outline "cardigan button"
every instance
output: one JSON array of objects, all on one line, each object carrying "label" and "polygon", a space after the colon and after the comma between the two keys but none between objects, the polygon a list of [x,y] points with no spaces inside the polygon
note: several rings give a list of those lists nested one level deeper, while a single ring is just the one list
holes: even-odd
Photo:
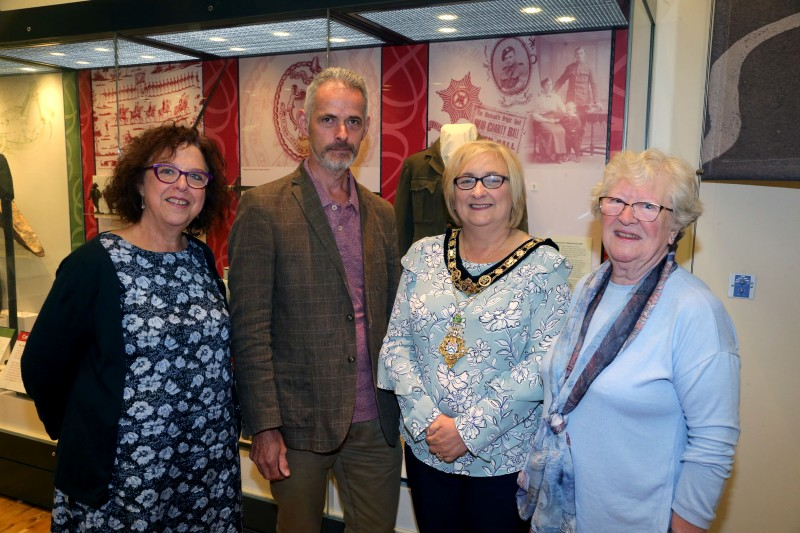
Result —
[{"label": "cardigan button", "polygon": [[350,313],[349,312],[346,316],[347,320],[349,321],[353,321],[354,319],[354,315]]},{"label": "cardigan button", "polygon": [[355,356],[352,355],[348,357],[348,361],[352,363],[353,361],[354,363],[356,359]]}]

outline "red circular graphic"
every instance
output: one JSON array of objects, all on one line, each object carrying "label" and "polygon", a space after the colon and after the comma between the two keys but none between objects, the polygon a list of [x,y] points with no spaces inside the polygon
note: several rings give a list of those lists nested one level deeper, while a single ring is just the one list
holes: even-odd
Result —
[{"label": "red circular graphic", "polygon": [[307,157],[309,152],[307,137],[301,133],[300,126],[298,122],[298,111],[303,107],[307,88],[316,74],[321,71],[318,58],[314,57],[309,61],[298,62],[291,65],[285,72],[277,86],[273,106],[273,121],[278,139],[285,153],[296,161],[300,161]]}]

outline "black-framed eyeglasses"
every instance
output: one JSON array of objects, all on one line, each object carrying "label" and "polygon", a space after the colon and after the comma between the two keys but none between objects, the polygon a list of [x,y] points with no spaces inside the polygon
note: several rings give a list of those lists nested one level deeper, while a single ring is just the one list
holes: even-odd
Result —
[{"label": "black-framed eyeglasses", "polygon": [[470,190],[474,188],[479,180],[485,189],[496,189],[502,186],[503,182],[509,179],[507,176],[493,174],[489,174],[483,177],[465,176],[457,176],[454,180],[455,185],[460,189],[465,190]]},{"label": "black-framed eyeglasses", "polygon": [[146,169],[153,169],[155,175],[158,180],[164,183],[169,184],[175,183],[181,176],[185,176],[188,186],[195,189],[201,189],[205,188],[213,176],[207,172],[199,171],[183,171],[173,165],[164,163],[158,163],[144,168]]},{"label": "black-framed eyeglasses", "polygon": [[620,215],[626,206],[630,207],[634,218],[643,222],[652,222],[657,218],[662,210],[673,212],[673,209],[651,202],[640,202],[628,203],[619,198],[613,197],[600,197],[599,200],[601,213],[610,216],[616,216]]}]

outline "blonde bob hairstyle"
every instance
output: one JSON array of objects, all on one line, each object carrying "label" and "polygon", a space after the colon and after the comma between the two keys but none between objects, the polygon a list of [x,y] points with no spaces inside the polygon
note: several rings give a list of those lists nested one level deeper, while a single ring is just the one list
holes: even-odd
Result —
[{"label": "blonde bob hairstyle", "polygon": [[614,155],[605,167],[603,180],[594,187],[591,194],[592,212],[597,219],[601,217],[599,198],[605,196],[619,183],[624,181],[638,187],[652,187],[657,182],[665,180],[669,181],[668,196],[664,201],[667,207],[673,208],[672,212],[666,211],[658,216],[671,216],[671,229],[677,232],[672,248],[676,247],[679,240],[683,237],[685,228],[696,221],[703,211],[703,206],[699,196],[699,188],[695,172],[687,162],[675,156],[668,155],[657,149],[651,148],[641,152],[623,151]]},{"label": "blonde bob hairstyle", "polygon": [[465,143],[455,151],[448,162],[442,179],[444,199],[449,213],[458,226],[463,224],[455,209],[455,196],[457,188],[454,181],[456,177],[460,175],[468,163],[474,158],[488,154],[495,156],[505,164],[507,170],[506,174],[511,191],[512,205],[508,222],[508,228],[515,228],[521,223],[526,211],[526,195],[523,171],[520,162],[515,153],[504,145],[486,140],[479,140]]}]

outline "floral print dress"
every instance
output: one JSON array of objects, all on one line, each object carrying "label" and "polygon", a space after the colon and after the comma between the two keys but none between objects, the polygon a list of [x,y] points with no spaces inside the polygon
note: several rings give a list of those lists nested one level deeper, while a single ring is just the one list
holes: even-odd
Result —
[{"label": "floral print dress", "polygon": [[[443,472],[482,477],[512,474],[522,469],[538,421],[543,393],[539,367],[542,357],[561,330],[569,302],[569,287],[567,279],[572,266],[551,246],[541,245],[515,265],[512,270],[472,297],[460,292],[456,297],[445,259],[445,247],[443,235],[417,241],[402,261],[404,269],[378,365],[378,387],[395,391],[401,410],[400,430],[405,442],[422,462]],[[442,413],[454,418],[457,429],[469,452],[450,464],[431,454],[425,441],[426,428]],[[449,369],[439,349],[459,308],[464,318],[463,337],[466,353]],[[492,266],[465,262],[466,269],[474,276]]]},{"label": "floral print dress", "polygon": [[238,448],[238,429],[229,344],[229,316],[215,280],[210,276],[202,249],[192,241],[186,250],[173,253],[159,253],[142,250],[113,234],[106,234],[100,239],[116,267],[123,290],[121,299],[125,348],[129,366],[126,374],[115,462],[110,485],[110,500],[97,510],[75,501],[56,488],[51,531],[89,531],[230,532],[241,531],[241,487]]}]

